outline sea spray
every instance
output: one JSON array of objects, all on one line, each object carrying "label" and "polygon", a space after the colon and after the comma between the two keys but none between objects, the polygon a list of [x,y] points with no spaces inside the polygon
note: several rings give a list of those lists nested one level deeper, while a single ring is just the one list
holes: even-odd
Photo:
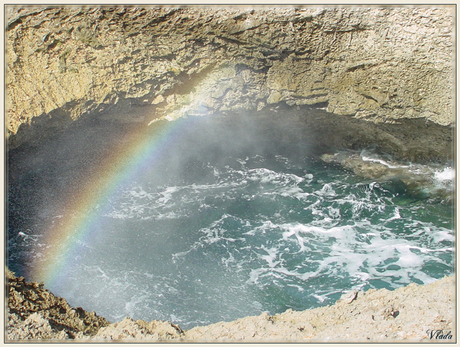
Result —
[{"label": "sea spray", "polygon": [[[383,288],[393,289],[412,282],[428,283],[453,272],[453,212],[451,200],[440,200],[409,194],[405,183],[399,180],[362,178],[343,166],[325,162],[300,150],[295,140],[279,146],[261,138],[255,126],[247,133],[226,132],[227,127],[214,127],[196,122],[175,133],[181,135],[168,142],[166,136],[161,156],[143,156],[144,160],[128,167],[143,168],[118,177],[126,177],[108,194],[98,194],[94,204],[79,204],[77,210],[62,202],[69,192],[78,193],[75,177],[83,177],[88,168],[84,164],[108,163],[100,152],[116,139],[109,135],[100,146],[85,150],[74,144],[65,150],[66,161],[54,161],[59,142],[35,154],[35,162],[29,163],[26,156],[15,163],[26,168],[13,173],[16,178],[10,188],[9,211],[8,264],[32,277],[45,264],[62,263],[56,280],[45,283],[57,295],[63,296],[74,306],[82,306],[114,321],[130,316],[135,319],[164,319],[180,324],[183,329],[268,311],[272,314],[288,309],[301,310],[333,303],[343,292],[354,289]],[[370,158],[379,164],[428,173],[427,180],[434,182],[449,195],[452,173],[447,167],[431,167],[410,163],[396,164],[391,157],[380,157],[374,152],[365,152],[364,159]],[[77,250],[62,261],[60,254],[52,251],[57,239],[50,238],[49,226],[67,231],[63,240]],[[92,222],[86,227],[88,238],[80,237],[67,221],[87,219],[91,214]],[[91,186],[97,194],[102,186],[97,179]],[[131,144],[129,136],[124,139],[124,145]],[[124,153],[135,153],[126,148]]]}]

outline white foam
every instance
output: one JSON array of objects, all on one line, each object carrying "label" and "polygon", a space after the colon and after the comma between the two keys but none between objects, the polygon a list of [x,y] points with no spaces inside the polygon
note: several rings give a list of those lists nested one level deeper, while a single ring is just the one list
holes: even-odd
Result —
[{"label": "white foam", "polygon": [[443,241],[454,242],[454,237],[451,231],[447,229],[439,229],[431,234],[432,238],[434,243],[439,243]]},{"label": "white foam", "polygon": [[328,208],[328,212],[331,218],[335,219],[339,219],[341,216],[341,214],[340,209],[329,206]]},{"label": "white foam", "polygon": [[387,219],[386,220],[386,221],[390,221],[394,220],[401,219],[400,211],[398,207],[395,207],[394,211],[394,215],[391,217]]},{"label": "white foam", "polygon": [[361,157],[363,161],[366,161],[379,163],[388,167],[389,168],[393,169],[400,168],[407,168],[410,166],[404,165],[395,165],[388,162],[382,159],[363,156]]},{"label": "white foam", "polygon": [[[132,284],[140,287],[134,289],[144,301],[155,301],[149,311],[160,307],[169,300],[176,300],[185,293],[180,287],[184,278],[193,282],[195,293],[212,296],[204,288],[205,277],[198,284],[200,271],[190,272],[205,257],[214,256],[216,269],[222,268],[225,276],[239,275],[242,293],[240,297],[248,296],[249,305],[260,295],[265,295],[267,288],[274,286],[293,288],[323,303],[342,291],[344,285],[360,288],[379,281],[390,287],[396,287],[419,279],[425,283],[433,279],[423,271],[428,263],[452,265],[442,256],[452,254],[454,237],[451,230],[412,218],[411,211],[418,212],[414,206],[397,205],[390,194],[382,194],[382,187],[377,183],[359,183],[350,188],[348,182],[331,181],[321,177],[311,185],[313,174],[301,174],[281,173],[265,168],[247,169],[255,161],[240,160],[240,170],[229,167],[209,168],[211,180],[206,183],[149,188],[139,186],[127,190],[121,202],[114,203],[113,210],[109,215],[113,218],[128,219],[177,220],[199,212],[206,216],[203,223],[180,240],[180,247],[164,261],[174,265],[167,270],[173,273],[175,269],[181,269],[180,278],[158,276],[144,270],[137,276],[105,271],[106,278],[95,270],[104,287],[118,288],[121,297]],[[257,207],[256,215],[236,215],[239,201],[250,204],[250,208]],[[132,300],[120,310],[135,313],[143,306],[141,302]],[[442,182],[447,182],[454,172],[440,168],[435,176]],[[272,207],[276,201],[287,202],[282,208]],[[191,322],[177,313],[176,318]],[[285,157],[279,157],[277,161],[285,163]],[[391,166],[393,162],[377,159]],[[257,209],[266,202],[269,207]],[[103,289],[96,294],[103,297]],[[234,295],[222,290],[223,295]],[[402,224],[406,230],[398,230]],[[149,296],[143,296],[148,290]],[[155,230],[154,222],[151,229]]]},{"label": "white foam", "polygon": [[402,256],[400,256],[399,260],[395,263],[403,268],[417,268],[422,266],[424,262],[424,260],[419,256],[413,253],[409,252],[405,252]]},{"label": "white foam", "polygon": [[435,172],[434,176],[436,180],[441,181],[453,181],[455,177],[455,172],[453,168],[451,167],[447,167],[440,171],[435,171]]},{"label": "white foam", "polygon": [[276,261],[276,259],[278,256],[278,249],[275,247],[268,249],[264,246],[262,248],[266,253],[267,251],[267,255],[262,255],[260,258],[268,263],[269,268],[273,268],[279,264],[280,264],[280,261]]},{"label": "white foam", "polygon": [[150,219],[154,218],[157,220],[172,220],[177,219],[183,216],[182,214],[179,214],[173,211],[169,211],[164,213],[159,213],[153,217],[151,218],[146,217],[144,220],[146,219]]},{"label": "white foam", "polygon": [[305,179],[302,177],[300,177],[294,174],[286,173],[278,173],[272,170],[264,168],[257,168],[248,170],[246,174],[246,178],[251,181],[258,181],[262,184],[268,184],[268,183],[280,185],[297,184],[303,181]]},{"label": "white foam", "polygon": [[[265,255],[261,258],[270,262],[267,271],[294,277],[306,281],[323,273],[340,277],[346,275],[358,278],[362,281],[367,281],[371,278],[397,278],[404,283],[410,282],[409,273],[413,275],[417,274],[418,278],[431,278],[424,275],[421,269],[425,262],[433,258],[414,253],[415,250],[425,254],[426,249],[415,245],[409,241],[391,236],[391,230],[382,229],[383,233],[367,233],[363,242],[356,225],[327,228],[296,223],[290,223],[277,225],[271,222],[264,225],[272,229],[279,228],[283,230],[282,235],[283,240],[287,241],[292,240],[300,247],[299,252],[309,253],[314,252],[322,252],[323,259],[317,261],[316,271],[309,271],[301,274],[284,268],[274,261],[279,254],[275,249],[270,249],[269,257]],[[399,269],[386,270],[384,274],[376,270],[385,268],[392,264],[397,265]],[[447,229],[444,233],[440,233],[439,239],[452,238]],[[389,259],[395,260],[385,265]],[[363,267],[369,272],[362,272]],[[259,277],[262,272],[256,272]],[[318,243],[312,243],[315,239]],[[438,252],[443,250],[438,248]]]},{"label": "white foam", "polygon": [[250,272],[249,277],[247,281],[247,283],[252,284],[257,284],[259,279],[259,276],[267,271],[266,269],[260,268],[258,269],[252,269]]},{"label": "white foam", "polygon": [[319,193],[321,195],[330,196],[336,196],[336,192],[335,191],[330,183],[325,183]]},{"label": "white foam", "polygon": [[314,177],[314,175],[310,173],[308,173],[304,175],[304,178],[308,180],[312,180]]},{"label": "white foam", "polygon": [[293,284],[288,284],[289,288],[290,287],[296,288],[299,292],[304,292],[305,290],[305,288],[299,285]]},{"label": "white foam", "polygon": [[221,258],[221,260],[222,264],[223,264],[228,268],[229,268],[231,264],[235,264],[236,263],[236,259],[234,258],[233,254],[230,254],[228,258]]},{"label": "white foam", "polygon": [[327,298],[327,296],[325,295],[312,294],[314,295],[311,295],[321,303],[323,303]]},{"label": "white foam", "polygon": [[141,187],[136,187],[136,189],[133,189],[128,192],[132,197],[137,198],[143,198],[145,197],[150,198],[150,195],[145,192]]},{"label": "white foam", "polygon": [[362,160],[365,161],[376,162],[386,166],[389,168],[393,169],[400,168],[409,168],[409,166],[407,165],[397,164],[393,162],[391,163],[388,161],[384,160],[376,154],[370,152],[366,150],[363,150],[360,155]]},{"label": "white foam", "polygon": [[180,189],[179,187],[175,186],[170,186],[172,187],[167,187],[164,191],[160,192],[159,193],[161,197],[157,199],[158,202],[164,205],[165,204],[171,200],[172,200],[173,194],[179,191]]}]

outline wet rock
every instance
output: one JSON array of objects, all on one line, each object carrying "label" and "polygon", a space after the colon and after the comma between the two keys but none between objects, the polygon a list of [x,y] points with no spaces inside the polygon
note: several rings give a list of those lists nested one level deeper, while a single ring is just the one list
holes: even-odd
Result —
[{"label": "wet rock", "polygon": [[321,156],[322,160],[327,163],[337,163],[350,170],[359,177],[377,182],[390,184],[394,190],[421,198],[433,198],[450,203],[454,199],[453,188],[453,168],[440,165],[428,164],[424,165],[402,161],[398,161],[388,157],[374,155],[364,150],[359,152],[355,151],[344,151],[333,154],[326,153]]},{"label": "wet rock", "polygon": [[[340,163],[346,168],[353,170],[353,172],[359,176],[366,178],[378,179],[383,177],[389,174],[389,167],[383,164],[372,162],[363,161],[361,158],[349,157]],[[395,177],[399,173],[394,172]]]}]

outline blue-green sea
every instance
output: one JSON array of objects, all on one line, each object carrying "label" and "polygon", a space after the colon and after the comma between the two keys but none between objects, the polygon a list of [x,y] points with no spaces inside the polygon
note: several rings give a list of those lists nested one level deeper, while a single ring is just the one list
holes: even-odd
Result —
[{"label": "blue-green sea", "polygon": [[[268,312],[273,315],[289,309],[302,310],[333,304],[343,293],[353,289],[385,288],[392,289],[412,283],[427,284],[454,272],[454,218],[452,202],[413,194],[398,179],[383,181],[361,178],[337,164],[323,162],[317,157],[285,144],[278,150],[276,146],[259,150],[248,138],[243,144],[224,132],[217,137],[207,136],[207,131],[190,134],[185,141],[169,149],[163,163],[154,162],[146,175],[135,178],[106,201],[106,208],[100,210],[101,228],[88,244],[82,243],[80,257],[62,280],[49,289],[55,294],[66,298],[71,305],[93,311],[113,322],[127,316],[148,321],[155,319],[171,321],[184,329]],[[65,150],[62,146],[70,138],[68,133],[66,138],[34,150],[34,165],[25,154],[12,153],[16,161],[14,177],[9,186],[8,262],[10,267],[21,274],[32,273],[38,244],[42,243],[41,252],[46,253],[47,247],[42,226],[60,222],[65,211],[57,210],[59,193],[69,186],[76,172],[84,173],[84,156],[90,154],[75,142]],[[447,164],[433,170],[433,182],[451,192],[453,183],[453,171]],[[58,162],[50,153],[57,146],[65,151],[66,164]],[[104,141],[94,146],[92,152],[103,153]],[[199,137],[203,139],[198,146],[188,145]],[[232,141],[239,142],[238,150],[230,150]],[[27,198],[36,208],[20,209],[28,204]],[[76,165],[68,170],[69,160]],[[89,164],[97,165],[98,160],[92,159]],[[42,177],[54,176],[49,182]]]}]

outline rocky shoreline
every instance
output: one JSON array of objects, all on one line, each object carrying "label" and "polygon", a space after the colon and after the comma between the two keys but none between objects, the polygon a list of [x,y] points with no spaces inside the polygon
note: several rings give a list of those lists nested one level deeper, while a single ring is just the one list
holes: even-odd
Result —
[{"label": "rocky shoreline", "polygon": [[[199,6],[143,7],[119,6],[6,6],[6,129],[9,149],[27,145],[38,145],[75,121],[89,116],[106,121],[147,126],[160,119],[173,120],[186,115],[264,113],[275,121],[284,118],[284,111],[297,112],[298,120],[284,125],[294,130],[305,129],[305,135],[325,161],[338,163],[364,177],[372,175],[405,177],[405,172],[388,170],[387,166],[351,157],[336,156],[329,148],[362,149],[372,145],[399,159],[421,162],[444,162],[453,160],[453,125],[455,117],[453,97],[453,31],[454,6],[359,6],[326,7],[310,6],[266,8],[238,6],[229,8]],[[449,342],[455,340],[454,276],[423,286],[412,285],[392,291],[383,290],[355,293],[331,306],[300,312],[289,311],[272,316],[267,314],[183,331],[172,323],[135,321],[129,318],[113,324],[94,313],[70,307],[66,301],[46,291],[42,284],[25,282],[7,270],[7,341],[39,340],[118,341],[247,341],[429,341],[440,337]]]},{"label": "rocky shoreline", "polygon": [[455,320],[455,276],[446,277],[426,285],[413,284],[390,291],[385,289],[362,292],[354,291],[345,294],[334,305],[298,312],[290,310],[280,314],[271,315],[264,313],[259,316],[242,318],[232,322],[222,322],[184,331],[178,326],[169,322],[155,320],[151,322],[147,322],[126,317],[121,322],[111,323],[93,312],[87,312],[80,308],[71,308],[64,299],[55,296],[38,283],[25,281],[7,270],[7,284],[8,298],[6,342],[23,341],[34,341],[117,342],[151,341],[202,342],[363,342],[393,342],[398,341],[411,342],[456,341]]},{"label": "rocky shoreline", "polygon": [[425,199],[430,199],[442,203],[451,203],[455,200],[453,183],[455,174],[453,166],[439,165],[421,165],[416,163],[395,161],[390,157],[383,157],[369,151],[364,150],[362,151],[347,151],[337,152],[333,154],[323,154],[321,158],[324,162],[337,164],[352,172],[359,177],[379,183],[390,184],[397,186],[409,196]]}]

